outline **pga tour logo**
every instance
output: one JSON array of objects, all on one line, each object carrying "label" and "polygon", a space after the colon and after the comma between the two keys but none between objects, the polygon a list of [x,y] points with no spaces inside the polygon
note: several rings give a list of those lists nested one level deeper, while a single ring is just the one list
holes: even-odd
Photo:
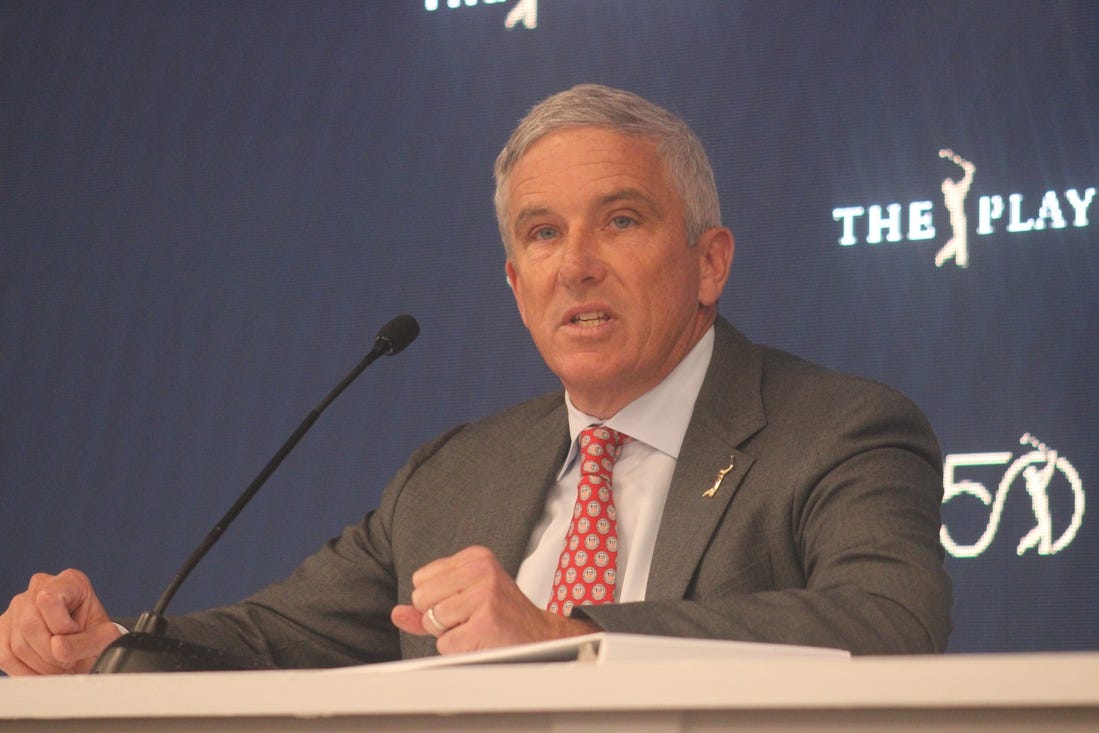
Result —
[{"label": "pga tour logo", "polygon": [[[1024,491],[1035,525],[1016,541],[1015,552],[1019,556],[1032,552],[1041,556],[1054,555],[1069,546],[1076,537],[1083,523],[1086,498],[1080,475],[1066,457],[1027,432],[1019,440],[1025,451],[1018,457],[1011,451],[946,455],[944,463],[943,515],[948,520],[941,526],[940,539],[946,551],[956,558],[975,558],[989,548],[998,533],[1009,492],[1016,486]],[[947,526],[953,521],[974,517],[974,510],[983,528],[973,536],[962,537],[958,531]],[[989,466],[997,473],[1005,466],[994,492],[976,478],[976,473]]]},{"label": "pga tour logo", "polygon": [[[1096,194],[1094,186],[1082,190],[1072,188],[1061,191],[1047,190],[1036,203],[1020,193],[981,195],[977,201],[977,221],[973,233],[985,237],[1001,229],[1012,234],[1070,227],[1083,228],[1089,226],[1088,210]],[[934,215],[935,203],[929,200],[909,202],[906,206],[898,203],[835,207],[832,213],[834,221],[841,225],[840,246],[853,246],[863,241],[872,245],[886,242],[934,240],[938,234]],[[977,172],[976,165],[948,149],[942,149],[939,156],[957,165],[956,177],[946,177],[941,184],[942,202],[947,212],[950,236],[934,257],[935,266],[940,267],[951,261],[958,267],[965,268],[969,263],[969,238],[971,231],[965,204]]]}]

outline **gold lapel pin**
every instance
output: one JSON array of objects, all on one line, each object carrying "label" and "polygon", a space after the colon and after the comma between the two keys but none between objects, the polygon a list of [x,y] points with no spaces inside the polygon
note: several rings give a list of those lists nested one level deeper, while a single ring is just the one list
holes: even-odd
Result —
[{"label": "gold lapel pin", "polygon": [[702,496],[708,498],[712,498],[719,489],[724,478],[727,474],[733,470],[735,462],[732,456],[730,458],[730,464],[725,468],[718,472],[715,482],[712,487],[703,493]]}]

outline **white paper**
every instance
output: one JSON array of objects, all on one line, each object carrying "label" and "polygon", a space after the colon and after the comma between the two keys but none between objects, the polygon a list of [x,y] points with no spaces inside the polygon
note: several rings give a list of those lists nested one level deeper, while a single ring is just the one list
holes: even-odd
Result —
[{"label": "white paper", "polygon": [[480,651],[364,665],[326,670],[320,673],[360,674],[386,673],[470,665],[509,663],[586,662],[600,664],[648,661],[679,661],[788,656],[793,657],[823,657],[839,659],[850,658],[849,652],[836,649],[790,645],[599,632],[586,635]]}]

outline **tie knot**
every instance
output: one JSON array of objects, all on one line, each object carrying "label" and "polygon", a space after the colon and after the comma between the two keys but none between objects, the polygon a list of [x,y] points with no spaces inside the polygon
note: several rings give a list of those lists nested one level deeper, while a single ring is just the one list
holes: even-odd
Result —
[{"label": "tie knot", "polygon": [[582,430],[579,443],[582,456],[581,465],[581,475],[605,475],[609,477],[626,437],[624,434],[601,425],[593,425]]}]

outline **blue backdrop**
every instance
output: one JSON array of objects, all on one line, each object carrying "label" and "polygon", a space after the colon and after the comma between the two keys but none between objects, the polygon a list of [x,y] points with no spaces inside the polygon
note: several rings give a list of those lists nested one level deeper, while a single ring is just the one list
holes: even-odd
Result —
[{"label": "blue backdrop", "polygon": [[0,596],[19,592],[32,572],[76,566],[90,573],[109,609],[123,615],[149,608],[185,556],[307,412],[365,352],[377,327],[401,311],[416,314],[424,333],[406,353],[380,362],[331,409],[224,538],[172,606],[177,612],[233,600],[287,573],[299,559],[377,503],[381,486],[415,447],[451,425],[556,387],[525,333],[507,289],[491,203],[491,163],[515,122],[540,98],[584,80],[626,87],[672,109],[692,123],[710,152],[738,253],[721,311],[750,336],[845,371],[880,379],[910,394],[927,412],[941,439],[947,471],[943,537],[956,590],[954,651],[1099,648],[1099,531],[1097,525],[1099,352],[1099,92],[1099,4],[1092,2],[768,2],[624,0],[173,2],[3,2],[0,15]]}]

